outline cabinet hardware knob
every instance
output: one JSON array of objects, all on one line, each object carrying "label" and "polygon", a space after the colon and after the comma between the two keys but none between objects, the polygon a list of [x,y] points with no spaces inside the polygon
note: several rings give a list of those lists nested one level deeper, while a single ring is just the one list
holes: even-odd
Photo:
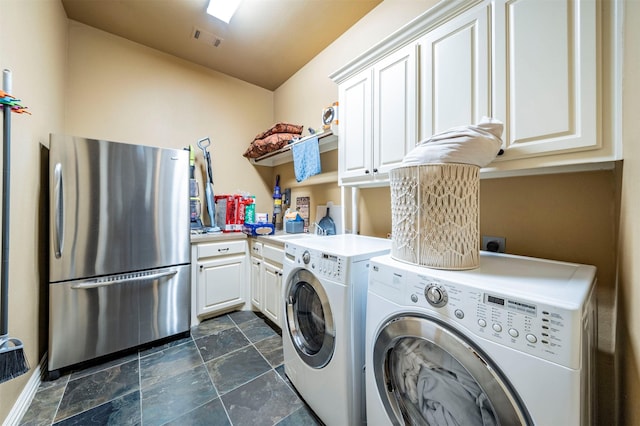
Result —
[{"label": "cabinet hardware knob", "polygon": [[227,248],[218,249],[219,252],[225,252],[229,251],[229,250],[228,246]]},{"label": "cabinet hardware knob", "polygon": [[376,169],[375,167],[373,170],[374,173],[377,173],[378,171],[377,167]]},{"label": "cabinet hardware knob", "polygon": [[199,268],[201,271],[203,269],[203,265],[200,265]]},{"label": "cabinet hardware knob", "polygon": [[365,174],[369,174],[370,172],[367,168],[365,171]]}]

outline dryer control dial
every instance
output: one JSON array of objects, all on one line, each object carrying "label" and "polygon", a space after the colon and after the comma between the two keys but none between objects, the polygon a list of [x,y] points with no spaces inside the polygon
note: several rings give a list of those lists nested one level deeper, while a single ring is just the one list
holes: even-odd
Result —
[{"label": "dryer control dial", "polygon": [[305,250],[302,255],[302,259],[304,264],[309,264],[311,256],[309,252],[310,251]]},{"label": "dryer control dial", "polygon": [[435,307],[441,307],[446,305],[448,301],[448,296],[445,289],[441,286],[434,283],[432,283],[427,285],[424,291],[425,296],[429,304]]}]

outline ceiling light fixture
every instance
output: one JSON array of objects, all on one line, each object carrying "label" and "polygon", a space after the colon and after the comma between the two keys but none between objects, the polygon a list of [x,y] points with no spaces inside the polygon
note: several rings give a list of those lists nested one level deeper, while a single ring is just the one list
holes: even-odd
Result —
[{"label": "ceiling light fixture", "polygon": [[233,15],[236,11],[240,4],[241,0],[209,0],[209,4],[206,11],[210,15],[221,20],[226,23],[229,23]]}]

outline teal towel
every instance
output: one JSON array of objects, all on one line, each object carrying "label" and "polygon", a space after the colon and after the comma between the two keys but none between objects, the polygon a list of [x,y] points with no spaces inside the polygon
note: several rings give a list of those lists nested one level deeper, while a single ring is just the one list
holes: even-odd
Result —
[{"label": "teal towel", "polygon": [[321,173],[320,153],[319,151],[318,138],[315,136],[303,141],[295,143],[292,148],[294,168],[295,176],[298,183],[314,175]]}]

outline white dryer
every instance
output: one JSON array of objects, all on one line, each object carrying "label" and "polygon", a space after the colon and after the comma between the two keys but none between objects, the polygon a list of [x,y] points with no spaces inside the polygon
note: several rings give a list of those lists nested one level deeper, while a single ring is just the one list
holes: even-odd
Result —
[{"label": "white dryer", "polygon": [[285,373],[302,397],[324,423],[330,426],[357,425],[365,423],[364,370],[364,343],[366,294],[370,257],[390,252],[391,240],[346,234],[333,236],[305,238],[285,244],[283,295],[284,304],[283,327],[283,345]]},{"label": "white dryer", "polygon": [[417,424],[587,425],[593,422],[594,391],[595,305],[594,290],[596,268],[592,266],[482,252],[479,268],[466,271],[445,271],[411,265],[383,256],[371,259],[367,307],[366,346],[366,388],[368,425]]}]

